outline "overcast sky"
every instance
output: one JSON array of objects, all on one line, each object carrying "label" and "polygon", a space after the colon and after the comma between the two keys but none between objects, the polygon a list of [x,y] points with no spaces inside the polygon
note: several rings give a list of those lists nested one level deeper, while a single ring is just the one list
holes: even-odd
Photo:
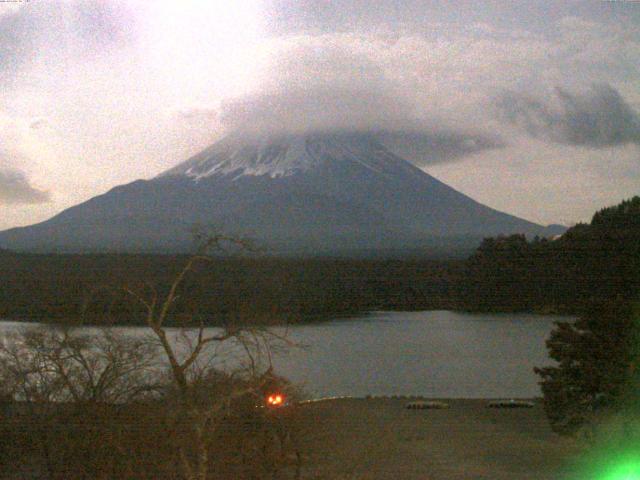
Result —
[{"label": "overcast sky", "polygon": [[377,131],[386,144],[444,182],[487,205],[543,224],[587,221],[595,210],[640,193],[640,4],[635,2],[489,1],[238,0],[176,1],[33,1],[0,5],[0,228],[35,223],[115,186],[141,178],[151,178],[189,157],[233,129],[247,127],[280,131],[347,130]]}]

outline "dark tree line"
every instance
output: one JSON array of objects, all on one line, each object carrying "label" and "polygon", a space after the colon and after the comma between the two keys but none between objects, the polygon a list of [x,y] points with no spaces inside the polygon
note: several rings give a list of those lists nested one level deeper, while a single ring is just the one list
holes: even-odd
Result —
[{"label": "dark tree line", "polygon": [[[217,258],[211,262],[197,267],[181,288],[181,294],[175,305],[169,323],[175,322],[174,316],[199,316],[215,323],[237,316],[274,319],[290,322],[323,318],[374,310],[417,310],[454,308],[463,261],[441,261],[422,258],[374,259],[286,258],[264,256],[248,258]],[[178,268],[187,257],[168,255],[126,255],[122,254],[60,255],[11,254],[0,255],[0,318],[50,321],[78,317],[101,324],[106,317],[121,323],[127,323],[140,318],[141,308],[121,291],[123,285],[137,291],[152,287],[162,294],[167,292]]]},{"label": "dark tree line", "polygon": [[475,253],[467,260],[465,277],[461,290],[460,300],[466,309],[486,311],[529,311],[575,313],[579,314],[588,310],[593,303],[619,297],[625,299],[634,298],[640,289],[640,197],[635,197],[616,206],[603,209],[594,215],[590,224],[579,224],[571,228],[559,238],[552,240],[536,238],[529,242],[523,235],[485,239]]},{"label": "dark tree line", "polygon": [[624,443],[636,445],[640,437],[640,333],[640,196],[603,210],[595,214],[590,225],[580,225],[570,230],[560,239],[545,246],[549,254],[538,257],[544,268],[563,275],[572,285],[560,291],[563,295],[574,294],[579,318],[573,322],[558,322],[547,341],[550,357],[556,361],[556,365],[534,369],[540,377],[545,409],[553,429],[560,434],[587,432],[591,439],[601,425],[610,432],[615,421],[622,426],[621,431]]}]

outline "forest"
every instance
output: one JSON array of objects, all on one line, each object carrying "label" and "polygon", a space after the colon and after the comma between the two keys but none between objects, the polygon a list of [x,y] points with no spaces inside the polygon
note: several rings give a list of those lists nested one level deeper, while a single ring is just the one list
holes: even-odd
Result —
[{"label": "forest", "polygon": [[[314,258],[298,259],[266,257],[215,258],[211,261],[200,263],[185,282],[180,296],[172,310],[174,317],[197,317],[209,324],[218,323],[229,317],[250,317],[267,321],[296,323],[375,310],[420,310],[453,308],[464,265],[462,261],[438,261],[427,259],[391,259],[385,260]],[[126,289],[145,296],[151,291],[165,292],[188,256],[138,255],[30,255],[5,253],[0,259],[0,318],[40,321],[75,318],[92,323],[108,322],[127,323],[138,318],[139,305],[132,301]]]},{"label": "forest", "polygon": [[485,239],[473,255],[466,260],[459,300],[463,308],[479,311],[530,311],[580,314],[594,302],[618,298],[631,301],[637,298],[640,285],[640,197],[636,196],[615,206],[603,209],[594,214],[590,224],[577,224],[554,241],[537,238],[529,241],[522,235]]},{"label": "forest", "polygon": [[[637,294],[640,283],[640,197],[635,197],[616,206],[597,211],[589,224],[578,224],[556,239],[536,238],[529,240],[523,235],[487,238],[468,259],[440,259],[414,254],[410,257],[355,259],[322,257],[288,258],[269,256],[218,256],[199,265],[185,282],[169,322],[188,317],[210,324],[218,324],[229,318],[277,323],[314,321],[376,310],[419,310],[442,309],[494,312],[524,312],[580,314],[591,301],[600,298],[630,298]],[[91,323],[130,323],[139,321],[140,305],[132,300],[130,292],[142,295],[165,292],[188,257],[175,255],[92,254],[78,255],[13,253],[5,250],[0,253],[0,318],[36,321],[52,321],[73,318]]]}]

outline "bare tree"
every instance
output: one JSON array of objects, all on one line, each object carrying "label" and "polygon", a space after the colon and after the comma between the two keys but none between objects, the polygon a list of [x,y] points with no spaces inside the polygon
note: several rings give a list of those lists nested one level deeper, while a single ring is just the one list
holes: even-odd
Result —
[{"label": "bare tree", "polygon": [[163,294],[148,284],[140,292],[127,287],[126,293],[143,307],[148,332],[142,336],[123,332],[113,327],[90,329],[65,325],[25,328],[0,344],[0,375],[5,393],[30,411],[25,416],[13,416],[17,430],[11,433],[26,450],[31,440],[36,439],[45,470],[50,479],[101,478],[184,478],[188,480],[202,480],[216,478],[276,478],[280,476],[300,477],[300,455],[295,451],[291,428],[294,409],[276,410],[264,408],[265,394],[289,388],[288,383],[273,374],[272,357],[276,349],[293,346],[284,335],[238,319],[219,328],[205,328],[205,322],[194,315],[170,318],[180,296],[185,293],[187,276],[228,247],[237,251],[255,250],[249,241],[218,235],[203,237],[197,253],[189,258]]},{"label": "bare tree", "polygon": [[66,325],[44,325],[33,328],[26,328],[6,337],[0,348],[0,366],[2,370],[5,390],[15,398],[33,403],[73,402],[78,403],[98,402],[109,403],[122,403],[130,401],[151,388],[153,373],[156,369],[154,349],[145,339],[132,337],[116,331],[112,328],[102,328],[93,333],[87,333],[75,327]]},{"label": "bare tree", "polygon": [[[145,322],[157,340],[168,364],[170,381],[177,401],[175,411],[177,428],[183,434],[177,447],[184,477],[189,480],[205,480],[214,475],[212,457],[216,456],[215,445],[216,435],[223,425],[228,428],[226,421],[242,400],[251,399],[249,408],[253,410],[263,402],[266,387],[274,381],[271,359],[275,344],[291,346],[286,337],[249,323],[227,322],[224,327],[216,329],[206,329],[202,319],[195,327],[191,318],[184,320],[178,334],[171,338],[167,325],[171,310],[180,296],[179,292],[189,274],[198,264],[212,260],[211,254],[226,252],[228,248],[244,251],[255,251],[254,247],[250,241],[224,235],[200,237],[201,243],[196,254],[190,257],[172,282],[166,295],[161,297],[153,287],[146,295],[127,288],[126,292],[142,305],[145,311]],[[214,362],[220,358],[218,349],[223,345],[230,345],[238,354],[234,359],[236,363],[230,371],[219,370]],[[228,349],[224,357],[228,359],[229,353]],[[280,441],[283,450],[285,442]]]},{"label": "bare tree", "polygon": [[[155,383],[158,379],[155,350],[146,340],[122,334],[111,328],[105,328],[90,332],[67,325],[43,325],[26,327],[4,338],[0,346],[0,377],[4,396],[9,399],[16,412],[3,422],[3,428],[11,430],[3,433],[14,436],[14,443],[24,447],[35,443],[45,471],[49,478],[77,478],[80,471],[87,468],[96,473],[113,460],[104,459],[103,452],[117,448],[119,433],[113,423],[112,407],[128,405],[145,397],[156,389]],[[98,428],[101,418],[106,428]],[[91,455],[85,454],[91,444]],[[74,470],[74,475],[69,475],[69,469]]]}]

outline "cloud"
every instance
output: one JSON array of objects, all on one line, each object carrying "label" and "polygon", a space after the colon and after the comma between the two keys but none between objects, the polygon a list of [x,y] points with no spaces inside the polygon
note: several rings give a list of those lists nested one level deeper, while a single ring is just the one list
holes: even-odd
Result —
[{"label": "cloud", "polygon": [[378,130],[384,128],[401,129],[411,123],[403,111],[402,100],[390,98],[379,92],[373,92],[364,88],[343,89],[317,86],[306,89],[289,90],[282,94],[268,94],[245,98],[224,103],[221,116],[224,125],[231,130],[239,129],[252,131],[297,133],[340,130],[363,131]]},{"label": "cloud", "polygon": [[[464,192],[474,195],[476,172],[487,158],[496,158],[497,168],[528,168],[521,159],[531,143],[549,146],[549,155],[567,162],[583,153],[603,157],[615,150],[574,148],[563,144],[585,142],[568,119],[581,116],[563,105],[558,95],[537,94],[560,84],[580,105],[580,89],[593,83],[609,84],[636,113],[640,102],[637,84],[640,77],[640,10],[622,2],[613,9],[605,2],[555,2],[552,9],[545,0],[507,2],[464,0],[465,8],[454,8],[439,0],[380,0],[373,9],[366,0],[248,0],[244,2],[195,2],[187,9],[175,2],[146,2],[139,0],[41,0],[0,7],[0,109],[12,117],[25,119],[10,146],[23,156],[0,168],[23,173],[28,185],[55,192],[51,202],[36,207],[6,208],[0,220],[5,226],[36,221],[116,185],[140,178],[149,178],[205,148],[233,128],[246,127],[301,131],[308,129],[375,129],[389,148],[433,172],[458,170],[469,177]],[[507,122],[498,120],[489,106],[496,93],[503,91],[527,93],[517,96],[532,119],[538,107],[562,134],[543,128],[532,138],[520,113]],[[603,190],[616,193],[620,182],[593,170],[594,161],[571,178],[584,185],[586,176],[598,176]],[[530,188],[543,193],[549,185],[541,179]],[[620,141],[610,132],[597,142]],[[8,133],[0,127],[0,142],[6,145]],[[636,142],[612,148],[629,148],[637,153]],[[549,210],[542,200],[531,209]],[[534,108],[527,107],[523,97],[533,101]]]},{"label": "cloud", "polygon": [[42,117],[38,117],[33,119],[32,119],[29,124],[29,128],[32,129],[37,130],[46,128],[50,127],[49,121],[46,118]]},{"label": "cloud", "polygon": [[[410,105],[401,99],[388,96],[383,92],[365,88],[341,89],[326,86],[287,92],[282,95],[273,94],[247,98],[224,104],[219,118],[228,131],[242,130],[249,133],[276,134],[302,134],[307,133],[341,131],[374,133],[389,149],[421,166],[455,160],[486,149],[500,148],[505,145],[498,135],[439,125],[428,120],[412,117]],[[213,112],[200,109],[192,112],[187,116],[208,116],[213,117]]]},{"label": "cloud", "polygon": [[31,173],[38,170],[39,162],[35,160],[45,153],[46,147],[41,141],[39,133],[46,134],[48,122],[45,118],[21,118],[8,115],[0,110],[0,205],[35,204],[44,203],[50,200],[49,192],[33,186]]},{"label": "cloud", "polygon": [[136,40],[138,28],[132,9],[125,0],[112,0],[108,2],[101,2],[89,0],[70,0],[63,2],[43,0],[30,4],[28,2],[0,4],[0,79],[6,84],[19,81],[20,74],[35,66],[43,66],[50,70],[53,66],[65,68],[79,61],[87,61],[132,44]]},{"label": "cloud", "polygon": [[[575,19],[563,17],[558,21],[554,36],[479,23],[472,23],[454,28],[447,24],[425,24],[428,34],[411,31],[303,33],[280,37],[264,48],[267,54],[256,91],[244,97],[223,101],[216,118],[228,129],[240,128],[293,131],[344,129],[383,132],[386,143],[421,166],[464,158],[478,152],[500,148],[516,140],[504,122],[518,125],[533,135],[548,137],[557,142],[598,147],[635,141],[636,115],[612,84],[612,78],[619,74],[621,58],[636,58],[640,52],[640,43],[630,40],[622,43],[619,31],[591,22],[578,23]],[[565,89],[557,89],[554,105],[529,94],[507,93],[499,95],[500,122],[491,113],[492,100],[498,92],[542,91],[553,84],[570,85]],[[582,81],[598,84],[583,95],[571,93],[580,89]],[[617,85],[625,89],[625,75],[620,75]],[[610,37],[604,52],[602,44],[607,32]]]},{"label": "cloud", "polygon": [[483,151],[506,148],[506,144],[500,136],[483,133],[456,131],[435,131],[430,133],[424,132],[387,132],[380,135],[380,139],[384,145],[395,153],[411,161],[420,167],[458,160]]},{"label": "cloud", "polygon": [[[389,148],[422,166],[457,159],[482,150],[502,147],[503,143],[498,134],[479,127],[483,122],[475,121],[471,95],[463,96],[454,83],[447,84],[445,77],[451,76],[449,71],[434,72],[429,58],[420,60],[419,50],[428,51],[429,43],[417,37],[388,39],[374,35],[328,34],[294,36],[279,40],[270,46],[268,60],[263,68],[259,89],[251,94],[222,101],[218,109],[194,108],[181,116],[188,119],[199,118],[205,121],[218,120],[227,132],[239,130],[262,133],[294,133],[344,131],[375,133]],[[409,64],[414,68],[424,68],[424,75],[403,76]],[[434,53],[431,48],[432,56],[438,56],[446,52]],[[422,60],[422,65],[413,63]]]},{"label": "cloud", "polygon": [[31,185],[24,173],[17,170],[9,169],[0,169],[0,204],[35,204],[48,202],[50,198],[49,193],[35,188]]},{"label": "cloud", "polygon": [[19,12],[25,6],[23,2],[2,2],[0,5],[0,18],[10,16],[15,14]]},{"label": "cloud", "polygon": [[640,117],[624,99],[617,90],[608,84],[598,84],[593,86],[586,92],[574,93],[561,88],[556,88],[553,96],[543,99],[522,93],[506,92],[499,97],[496,103],[498,114],[502,119],[523,129],[535,138],[539,138],[562,144],[595,148],[602,148],[633,143],[640,145]]},{"label": "cloud", "polygon": [[346,129],[355,131],[376,129],[386,125],[396,125],[398,129],[416,121],[411,118],[412,111],[403,91],[388,78],[384,68],[376,57],[381,52],[381,46],[372,38],[350,35],[315,35],[294,36],[272,42],[260,74],[260,83],[257,90],[239,98],[228,99],[222,102],[220,119],[230,129],[270,130],[292,132]]}]

